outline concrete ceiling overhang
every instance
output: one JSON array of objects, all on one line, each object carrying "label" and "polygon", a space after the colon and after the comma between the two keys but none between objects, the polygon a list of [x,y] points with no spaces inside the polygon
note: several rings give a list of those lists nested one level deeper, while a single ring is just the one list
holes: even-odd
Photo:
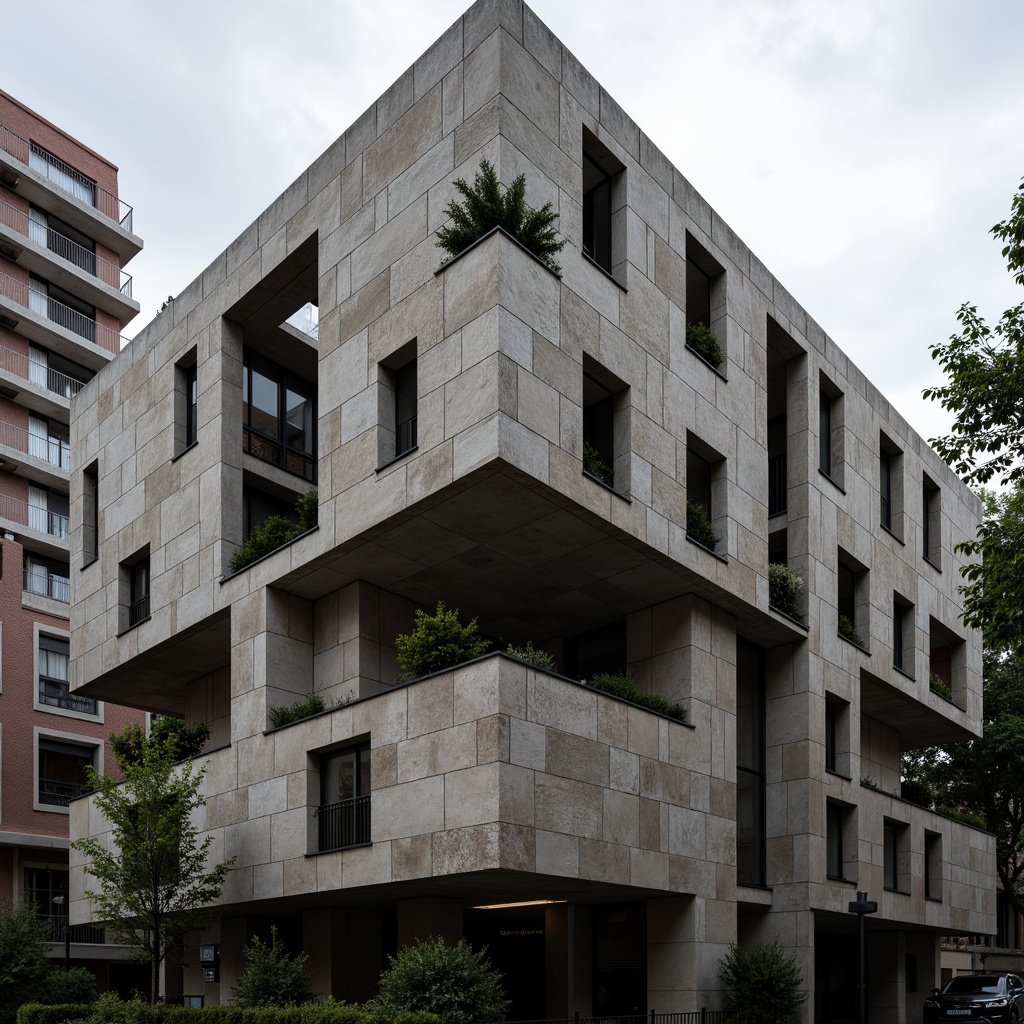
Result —
[{"label": "concrete ceiling overhang", "polygon": [[901,749],[908,749],[959,742],[977,738],[974,733],[929,707],[927,702],[904,693],[897,687],[874,675],[862,670],[860,684],[860,703],[861,713],[879,721],[900,733]]},{"label": "concrete ceiling overhang", "polygon": [[[737,617],[740,634],[766,648],[804,639],[807,633],[780,616],[756,609],[693,569],[660,552],[551,487],[498,460],[391,517],[277,580],[275,586],[306,599],[317,599],[354,580],[363,580],[431,608],[440,600],[477,620],[483,633],[497,640],[542,642],[554,636],[570,636],[621,620],[625,615],[678,596],[696,593]],[[700,552],[697,561],[714,556]]]}]

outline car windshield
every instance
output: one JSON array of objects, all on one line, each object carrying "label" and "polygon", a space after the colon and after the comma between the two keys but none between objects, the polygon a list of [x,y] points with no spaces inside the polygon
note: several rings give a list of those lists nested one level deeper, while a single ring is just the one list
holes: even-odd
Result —
[{"label": "car windshield", "polygon": [[950,980],[943,990],[943,994],[998,995],[1003,991],[1003,979],[998,976],[960,976]]}]

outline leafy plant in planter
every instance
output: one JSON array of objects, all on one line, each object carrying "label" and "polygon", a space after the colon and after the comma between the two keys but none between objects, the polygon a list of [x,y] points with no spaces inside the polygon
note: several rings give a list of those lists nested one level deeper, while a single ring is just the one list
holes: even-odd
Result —
[{"label": "leafy plant in planter", "polygon": [[236,572],[274,551],[296,537],[317,525],[318,503],[317,488],[313,488],[296,498],[295,508],[298,522],[276,514],[270,515],[253,529],[243,545],[232,556],[229,563],[231,571]]},{"label": "leafy plant in planter", "polygon": [[414,679],[481,656],[488,650],[489,642],[479,635],[476,617],[464,626],[460,621],[458,609],[448,610],[440,600],[435,613],[428,613],[419,608],[415,612],[415,623],[412,632],[396,637],[397,660],[401,671],[399,681]]},{"label": "leafy plant in planter", "polygon": [[520,174],[503,193],[493,165],[484,158],[471,186],[461,177],[453,183],[465,200],[464,205],[452,200],[444,212],[452,221],[437,231],[438,245],[453,258],[495,227],[501,227],[555,272],[561,269],[553,257],[565,246],[565,239],[557,240],[553,224],[558,218],[550,202],[538,209],[530,208],[525,201],[525,175]]},{"label": "leafy plant in planter", "polygon": [[717,338],[705,324],[698,322],[688,324],[686,330],[686,344],[696,352],[709,363],[716,368],[720,366],[724,358],[720,343]]},{"label": "leafy plant in planter", "polygon": [[771,563],[768,568],[769,590],[769,604],[773,607],[794,619],[800,619],[800,601],[803,591],[803,578],[784,563]]},{"label": "leafy plant in planter", "polygon": [[714,551],[718,544],[720,539],[713,529],[708,511],[704,505],[692,499],[687,499],[686,506],[686,512],[687,520],[686,524],[687,534],[690,538],[710,550]]},{"label": "leafy plant in planter", "polygon": [[583,468],[586,473],[600,480],[611,487],[614,477],[612,468],[605,460],[597,448],[584,440],[583,449]]},{"label": "leafy plant in planter", "polygon": [[806,1001],[807,993],[802,989],[803,979],[795,956],[787,956],[776,940],[770,943],[754,943],[740,946],[732,945],[727,955],[720,962],[720,977],[728,992],[728,1008],[732,1015],[730,1021],[736,1024],[789,1024],[795,1020],[802,1004]]},{"label": "leafy plant in planter", "polygon": [[546,651],[534,647],[531,641],[523,646],[509,644],[506,648],[506,653],[514,657],[533,665],[538,668],[549,671],[554,671],[555,667],[554,657]]},{"label": "leafy plant in planter", "polygon": [[953,702],[953,696],[950,688],[937,674],[931,673],[929,679],[930,690],[949,702]]},{"label": "leafy plant in planter", "polygon": [[846,614],[840,614],[838,618],[838,632],[841,637],[859,646],[863,646],[863,641],[852,620]]},{"label": "leafy plant in planter", "polygon": [[326,711],[342,707],[352,702],[352,697],[344,699],[328,702],[318,693],[311,693],[307,697],[301,698],[289,705],[269,709],[269,717],[273,727],[277,728]]},{"label": "leafy plant in planter", "polygon": [[584,681],[587,685],[682,722],[687,720],[687,711],[681,704],[671,702],[658,695],[639,689],[632,680],[628,673],[597,673],[591,679]]}]

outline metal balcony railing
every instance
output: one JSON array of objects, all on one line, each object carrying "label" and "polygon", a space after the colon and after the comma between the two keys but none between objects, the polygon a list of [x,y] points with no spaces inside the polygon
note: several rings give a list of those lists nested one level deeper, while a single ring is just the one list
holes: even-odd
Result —
[{"label": "metal balcony railing", "polygon": [[787,511],[788,499],[787,468],[787,454],[782,454],[768,459],[768,511],[770,517]]},{"label": "metal balcony railing", "polygon": [[243,451],[261,460],[272,464],[290,473],[300,476],[315,484],[317,463],[314,456],[285,445],[279,440],[243,424]]},{"label": "metal balcony railing", "polygon": [[97,700],[70,693],[68,683],[64,681],[40,678],[39,703],[85,714],[95,715],[97,711]]},{"label": "metal balcony railing", "polygon": [[74,397],[85,386],[83,382],[34,360],[23,354],[0,344],[0,369],[45,388],[52,393],[68,398]]},{"label": "metal balcony railing", "polygon": [[0,517],[62,540],[68,540],[70,533],[69,517],[28,503],[20,499],[5,495],[0,495]]},{"label": "metal balcony railing", "polygon": [[128,231],[132,231],[133,212],[132,207],[104,189],[72,167],[34,143],[23,138],[7,126],[0,124],[0,148],[18,160],[49,179],[52,183],[116,222]]},{"label": "metal balcony railing", "polygon": [[69,441],[61,438],[39,436],[8,422],[0,421],[0,444],[25,453],[62,470],[69,471],[71,466]]},{"label": "metal balcony railing", "polygon": [[23,589],[30,593],[51,598],[64,603],[70,603],[70,579],[35,568],[25,568],[24,573]]},{"label": "metal balcony railing", "polygon": [[318,848],[320,852],[343,849],[348,847],[370,843],[370,806],[371,796],[368,794],[328,805],[321,805],[317,810],[318,826]]},{"label": "metal balcony railing", "polygon": [[[69,939],[73,943],[106,944],[106,931],[101,927],[91,925],[82,924],[69,926]],[[46,922],[48,941],[55,943],[63,943],[65,939],[65,918],[58,916],[48,916],[42,919]]]},{"label": "metal balcony railing", "polygon": [[129,605],[128,612],[128,624],[129,628],[138,624],[150,616],[150,596],[146,594]]},{"label": "metal balcony railing", "polygon": [[128,298],[132,298],[132,277],[126,273],[116,264],[101,257],[73,240],[41,223],[31,220],[27,214],[6,202],[0,201],[0,223],[26,237],[119,291]]},{"label": "metal balcony railing", "polygon": [[63,780],[47,779],[39,777],[38,802],[42,804],[65,807],[69,805],[71,800],[85,793],[87,789],[84,783],[74,783]]},{"label": "metal balcony railing", "polygon": [[0,296],[27,308],[80,337],[113,352],[117,352],[129,340],[122,337],[116,329],[106,326],[35,289],[5,274],[0,273]]}]

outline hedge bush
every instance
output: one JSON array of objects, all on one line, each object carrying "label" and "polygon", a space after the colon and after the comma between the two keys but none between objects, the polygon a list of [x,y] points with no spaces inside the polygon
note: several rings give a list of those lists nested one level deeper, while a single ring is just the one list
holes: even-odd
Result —
[{"label": "hedge bush", "polygon": [[232,572],[237,572],[270,553],[317,525],[318,505],[317,489],[313,488],[297,497],[295,504],[297,523],[279,514],[272,514],[252,529],[246,541],[231,557],[229,565]]},{"label": "hedge bush", "polygon": [[461,625],[458,609],[448,610],[440,600],[435,613],[428,613],[416,608],[414,629],[408,634],[399,635],[395,641],[398,664],[401,670],[400,681],[415,679],[473,659],[482,655],[488,650],[489,642],[479,635],[476,617],[465,625]]},{"label": "hedge bush", "polygon": [[590,680],[584,681],[587,685],[682,722],[687,720],[687,710],[680,704],[671,702],[659,695],[638,689],[628,674],[618,673],[597,673]]}]

